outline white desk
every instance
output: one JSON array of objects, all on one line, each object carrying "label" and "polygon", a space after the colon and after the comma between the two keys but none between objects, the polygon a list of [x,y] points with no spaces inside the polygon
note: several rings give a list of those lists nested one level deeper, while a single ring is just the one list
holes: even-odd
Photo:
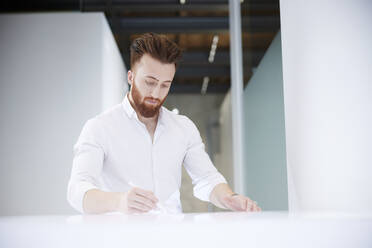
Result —
[{"label": "white desk", "polygon": [[236,213],[230,212],[222,212],[220,213],[186,214],[182,215],[139,215],[131,216],[115,214],[109,215],[43,216],[0,217],[0,247],[25,247],[29,248],[54,247],[101,247],[147,247],[178,247],[222,247],[226,248],[239,247],[313,247],[339,247],[372,247],[372,216],[365,216],[338,214],[300,214],[294,215],[287,212]]}]

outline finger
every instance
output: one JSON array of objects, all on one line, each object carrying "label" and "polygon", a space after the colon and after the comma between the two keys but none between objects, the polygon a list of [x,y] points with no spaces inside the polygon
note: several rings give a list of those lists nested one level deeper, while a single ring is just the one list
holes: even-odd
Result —
[{"label": "finger", "polygon": [[255,211],[259,212],[260,211],[260,207],[258,205],[256,201],[254,201],[255,209]]},{"label": "finger", "polygon": [[141,203],[135,201],[133,202],[132,202],[130,206],[137,209],[142,211],[147,212],[151,210],[152,209],[147,206]]},{"label": "finger", "polygon": [[139,210],[147,212],[151,210],[151,208],[146,205],[141,203],[134,200],[133,200],[129,202],[129,207],[135,208]]},{"label": "finger", "polygon": [[245,211],[248,203],[247,204],[247,199],[242,199],[244,200],[240,200],[240,205],[241,211]]},{"label": "finger", "polygon": [[249,200],[248,205],[247,209],[248,207],[248,211],[256,211],[256,208],[257,206],[253,200],[249,199],[248,202]]},{"label": "finger", "polygon": [[245,198],[244,201],[245,199],[245,206],[244,211],[249,212],[250,210],[250,206],[251,208],[250,204],[249,199]]},{"label": "finger", "polygon": [[129,207],[128,210],[129,208],[129,213],[144,213],[147,211],[143,211],[134,207]]},{"label": "finger", "polygon": [[159,201],[158,200],[153,193],[154,192],[149,191],[139,188],[133,188],[134,192],[138,195],[140,195],[149,199],[155,203]]},{"label": "finger", "polygon": [[260,208],[257,204],[256,206],[256,210],[259,211],[260,211]]},{"label": "finger", "polygon": [[253,211],[254,211],[255,204],[254,201],[251,200],[250,203],[250,210]]},{"label": "finger", "polygon": [[226,197],[224,202],[226,203],[226,207],[229,209],[233,210],[234,211],[242,211],[242,208],[241,208],[239,203],[237,203],[235,198],[230,197]]},{"label": "finger", "polygon": [[156,208],[156,207],[155,203],[151,200],[141,195],[136,195],[134,198],[135,201],[143,204],[147,206],[152,209]]},{"label": "finger", "polygon": [[245,211],[250,212],[248,211],[252,211],[252,201],[248,199],[246,199],[246,206]]},{"label": "finger", "polygon": [[248,201],[249,200],[245,199],[245,204],[244,211],[249,211]]},{"label": "finger", "polygon": [[261,210],[256,201],[254,201],[254,211],[258,211],[256,212],[260,211],[261,211]]},{"label": "finger", "polygon": [[237,211],[245,211],[247,204],[245,199],[239,198],[235,197],[237,198],[233,198],[232,200],[234,204],[236,212]]}]

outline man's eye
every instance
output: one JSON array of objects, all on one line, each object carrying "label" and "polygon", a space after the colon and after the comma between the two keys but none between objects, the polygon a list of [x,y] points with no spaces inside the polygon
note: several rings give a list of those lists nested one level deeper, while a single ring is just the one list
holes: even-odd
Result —
[{"label": "man's eye", "polygon": [[156,84],[153,82],[147,82],[146,80],[146,83],[150,86],[154,86]]},{"label": "man's eye", "polygon": [[162,87],[165,88],[167,88],[171,85],[164,85],[163,83]]}]

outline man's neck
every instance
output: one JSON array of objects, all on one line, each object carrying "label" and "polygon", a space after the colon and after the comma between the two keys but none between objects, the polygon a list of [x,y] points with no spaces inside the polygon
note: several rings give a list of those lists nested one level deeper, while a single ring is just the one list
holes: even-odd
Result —
[{"label": "man's neck", "polygon": [[141,114],[136,108],[130,91],[128,94],[128,99],[133,108],[137,114],[139,120],[147,126],[148,128],[154,125],[156,125],[157,121],[158,121],[159,113],[154,116],[155,117],[150,117],[148,118],[141,115]]}]

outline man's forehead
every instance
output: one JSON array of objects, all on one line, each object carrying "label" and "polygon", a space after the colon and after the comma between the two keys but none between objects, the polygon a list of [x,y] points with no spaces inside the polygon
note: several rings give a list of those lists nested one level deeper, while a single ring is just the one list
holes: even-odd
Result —
[{"label": "man's forehead", "polygon": [[171,68],[176,66],[175,65],[174,63],[164,63],[155,58],[148,54],[144,54],[139,61],[139,64],[141,65],[150,66],[163,67],[167,67]]},{"label": "man's forehead", "polygon": [[174,76],[175,71],[175,67],[174,64],[165,64],[152,58],[148,55],[145,54],[139,61],[137,65],[135,67],[138,73],[139,72],[142,76],[146,77],[151,78],[158,81],[172,81]]}]

